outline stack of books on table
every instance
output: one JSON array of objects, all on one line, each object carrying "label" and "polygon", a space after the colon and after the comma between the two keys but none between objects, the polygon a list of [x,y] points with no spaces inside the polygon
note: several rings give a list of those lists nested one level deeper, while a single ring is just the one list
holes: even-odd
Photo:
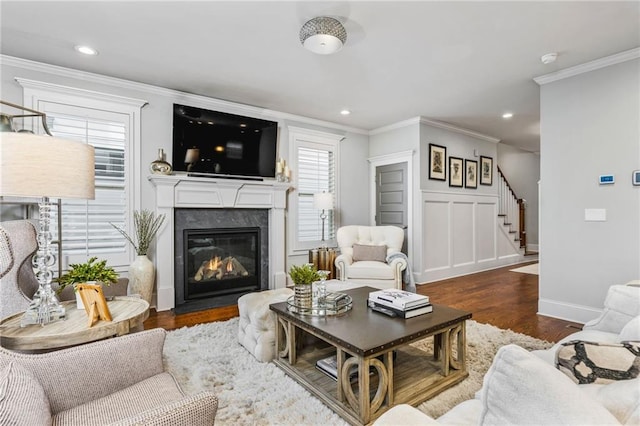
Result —
[{"label": "stack of books on table", "polygon": [[375,311],[391,316],[395,316],[406,319],[414,317],[432,312],[433,308],[429,301],[430,297],[398,289],[387,289],[371,292],[368,296],[368,306]]}]

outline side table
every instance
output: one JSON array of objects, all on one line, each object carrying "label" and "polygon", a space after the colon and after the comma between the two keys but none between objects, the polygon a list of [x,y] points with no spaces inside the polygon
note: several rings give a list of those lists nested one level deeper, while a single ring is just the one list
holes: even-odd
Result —
[{"label": "side table", "polygon": [[47,351],[86,343],[114,336],[118,336],[126,334],[142,325],[149,315],[149,304],[144,299],[126,296],[119,296],[107,302],[113,321],[99,321],[91,327],[87,326],[88,318],[85,310],[77,310],[75,301],[62,302],[66,310],[66,320],[58,321],[43,325],[29,325],[21,328],[20,323],[22,313],[15,314],[0,321],[0,346],[10,350],[25,351]]},{"label": "side table", "polygon": [[336,273],[335,261],[337,254],[337,250],[334,248],[328,248],[324,247],[309,250],[309,262],[315,266],[317,270],[326,270],[331,272],[327,279],[333,279],[337,278]]}]

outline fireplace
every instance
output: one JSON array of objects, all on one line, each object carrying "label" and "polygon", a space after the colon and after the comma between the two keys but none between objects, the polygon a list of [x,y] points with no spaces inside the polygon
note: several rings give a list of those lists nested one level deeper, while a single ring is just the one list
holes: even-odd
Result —
[{"label": "fireplace", "polygon": [[251,292],[269,289],[269,213],[267,209],[185,208],[174,209],[175,265],[175,313],[190,312],[235,304],[241,295]]},{"label": "fireplace", "polygon": [[285,270],[286,248],[285,219],[286,199],[290,183],[267,180],[261,182],[198,177],[175,174],[170,176],[151,174],[148,178],[155,188],[156,213],[166,215],[165,225],[158,231],[154,256],[156,271],[156,310],[163,311],[174,309],[177,313],[235,304],[239,295],[222,295],[214,298],[206,297],[186,301],[184,296],[184,249],[183,243],[185,229],[208,229],[249,227],[260,228],[260,290],[285,288],[287,280]]},{"label": "fireplace", "polygon": [[261,277],[260,270],[260,229],[256,227],[244,227],[240,228],[184,229],[184,256],[185,262],[183,283],[185,301],[189,300],[214,297],[227,294],[251,292],[260,290]]}]

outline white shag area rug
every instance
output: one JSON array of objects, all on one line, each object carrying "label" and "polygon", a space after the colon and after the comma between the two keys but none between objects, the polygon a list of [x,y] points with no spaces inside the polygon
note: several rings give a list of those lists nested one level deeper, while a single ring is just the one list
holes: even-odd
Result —
[{"label": "white shag area rug", "polygon": [[509,270],[512,272],[525,273],[530,274],[539,275],[539,263],[535,263],[535,264],[528,265],[518,268]]},{"label": "white shag area rug", "polygon": [[[224,322],[217,322],[182,328],[168,333],[164,349],[164,364],[175,377],[187,394],[205,390],[213,391],[219,399],[219,406],[216,416],[216,425],[347,425],[345,421],[271,363],[260,363],[237,342],[238,317]],[[435,419],[460,402],[474,397],[475,392],[481,388],[483,377],[490,365],[497,350],[503,345],[514,343],[530,350],[549,348],[551,344],[528,336],[470,320],[467,324],[467,363],[470,377],[417,407]],[[426,339],[414,345],[421,348],[429,349],[433,339]]]}]

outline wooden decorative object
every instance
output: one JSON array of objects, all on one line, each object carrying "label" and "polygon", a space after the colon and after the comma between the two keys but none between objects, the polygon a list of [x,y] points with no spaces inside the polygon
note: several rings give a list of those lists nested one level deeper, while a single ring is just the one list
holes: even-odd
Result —
[{"label": "wooden decorative object", "polygon": [[88,284],[77,284],[77,290],[82,300],[89,319],[88,323],[88,327],[92,327],[98,320],[112,321],[112,317],[110,312],[101,286]]}]

